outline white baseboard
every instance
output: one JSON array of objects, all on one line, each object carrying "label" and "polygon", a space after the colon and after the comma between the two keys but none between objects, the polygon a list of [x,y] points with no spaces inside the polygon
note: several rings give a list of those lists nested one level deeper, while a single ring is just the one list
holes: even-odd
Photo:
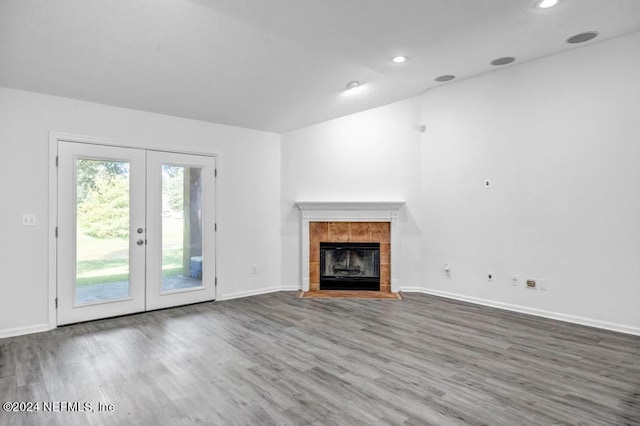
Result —
[{"label": "white baseboard", "polygon": [[283,287],[270,287],[266,288],[239,292],[226,294],[216,300],[220,301],[228,300],[246,297],[258,295],[270,293],[284,291]]},{"label": "white baseboard", "polygon": [[[399,291],[410,293],[422,293],[481,305],[526,314],[572,323],[619,332],[627,334],[636,335],[640,336],[640,328],[570,315],[553,312],[489,300],[436,290],[427,289],[420,287],[401,287]],[[217,299],[220,301],[252,296],[282,291],[295,291],[299,290],[299,286],[283,286],[279,287],[273,287],[227,294]],[[52,330],[48,323],[31,326],[0,330],[0,339],[17,336],[47,331]]]},{"label": "white baseboard", "polygon": [[406,286],[408,287],[402,287],[398,289],[398,291],[405,292],[411,292],[424,293],[424,288],[420,287],[412,287]]},{"label": "white baseboard", "polygon": [[[299,291],[299,285],[290,286],[272,287],[254,290],[232,293],[224,295],[216,300],[220,301],[227,300],[270,293],[282,291]],[[11,328],[13,329],[0,330],[0,339],[41,332],[49,331],[55,328],[55,324],[52,328],[47,324],[39,324],[34,326]]]},{"label": "white baseboard", "polygon": [[47,331],[51,329],[48,323],[40,324],[32,326],[12,328],[13,329],[0,330],[0,339],[5,338],[36,333]]},{"label": "white baseboard", "polygon": [[404,292],[414,292],[427,294],[476,304],[521,313],[582,325],[628,334],[640,336],[640,328],[581,317],[531,308],[523,306],[499,302],[452,293],[418,287],[405,287],[400,290]]}]

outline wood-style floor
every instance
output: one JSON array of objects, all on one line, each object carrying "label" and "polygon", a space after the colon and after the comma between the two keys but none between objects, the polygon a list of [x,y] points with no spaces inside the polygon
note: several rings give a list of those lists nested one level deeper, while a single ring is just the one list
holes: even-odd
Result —
[{"label": "wood-style floor", "polygon": [[[203,424],[226,425],[370,425],[383,424],[412,425],[487,424],[491,425],[610,424],[640,424],[640,338],[423,295],[405,294],[405,300],[300,299],[292,291],[196,305],[65,327],[51,332],[0,340],[0,401],[39,402],[41,411],[20,414],[0,411],[1,425],[180,425]],[[88,403],[95,412],[43,412],[42,402]],[[97,412],[98,403],[113,405],[113,411]]]}]

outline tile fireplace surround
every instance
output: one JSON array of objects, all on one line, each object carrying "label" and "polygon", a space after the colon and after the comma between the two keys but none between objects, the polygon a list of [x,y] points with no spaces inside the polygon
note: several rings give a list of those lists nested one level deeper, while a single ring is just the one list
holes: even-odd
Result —
[{"label": "tile fireplace surround", "polygon": [[[340,240],[326,242],[341,242],[350,236],[359,239],[366,238],[371,241],[384,243],[389,242],[390,263],[385,268],[381,268],[381,277],[383,281],[387,276],[387,286],[383,291],[389,291],[388,283],[390,280],[390,290],[394,293],[398,291],[400,283],[399,269],[400,249],[399,210],[404,206],[406,202],[297,202],[296,205],[301,213],[301,287],[302,291],[318,290],[318,281],[310,279],[312,273],[315,278],[316,273],[315,269],[320,261],[315,259],[315,245],[320,241],[310,241],[314,239],[310,232],[310,227],[314,228],[315,235],[332,235]],[[369,237],[364,237],[360,231],[368,229]],[[385,229],[389,229],[389,233],[386,237]],[[327,228],[327,234],[323,233]]]}]

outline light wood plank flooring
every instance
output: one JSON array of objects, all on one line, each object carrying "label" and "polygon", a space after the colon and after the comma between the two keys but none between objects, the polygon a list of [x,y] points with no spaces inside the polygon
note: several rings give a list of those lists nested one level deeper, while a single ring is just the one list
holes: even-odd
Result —
[{"label": "light wood plank flooring", "polygon": [[64,327],[51,332],[0,340],[0,401],[73,402],[88,403],[97,411],[98,403],[113,404],[113,411],[93,412],[41,412],[23,413],[0,412],[0,425],[180,425],[203,424],[228,425],[377,425],[459,425],[640,424],[640,338],[423,295],[405,294],[404,301],[295,298],[295,292],[282,292],[222,302],[214,302]]}]

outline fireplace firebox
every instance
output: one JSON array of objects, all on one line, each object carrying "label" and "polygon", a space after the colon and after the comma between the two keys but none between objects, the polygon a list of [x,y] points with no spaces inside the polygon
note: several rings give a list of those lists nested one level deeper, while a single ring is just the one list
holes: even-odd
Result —
[{"label": "fireplace firebox", "polygon": [[380,291],[380,243],[334,243],[320,242],[320,290],[363,290]]}]

